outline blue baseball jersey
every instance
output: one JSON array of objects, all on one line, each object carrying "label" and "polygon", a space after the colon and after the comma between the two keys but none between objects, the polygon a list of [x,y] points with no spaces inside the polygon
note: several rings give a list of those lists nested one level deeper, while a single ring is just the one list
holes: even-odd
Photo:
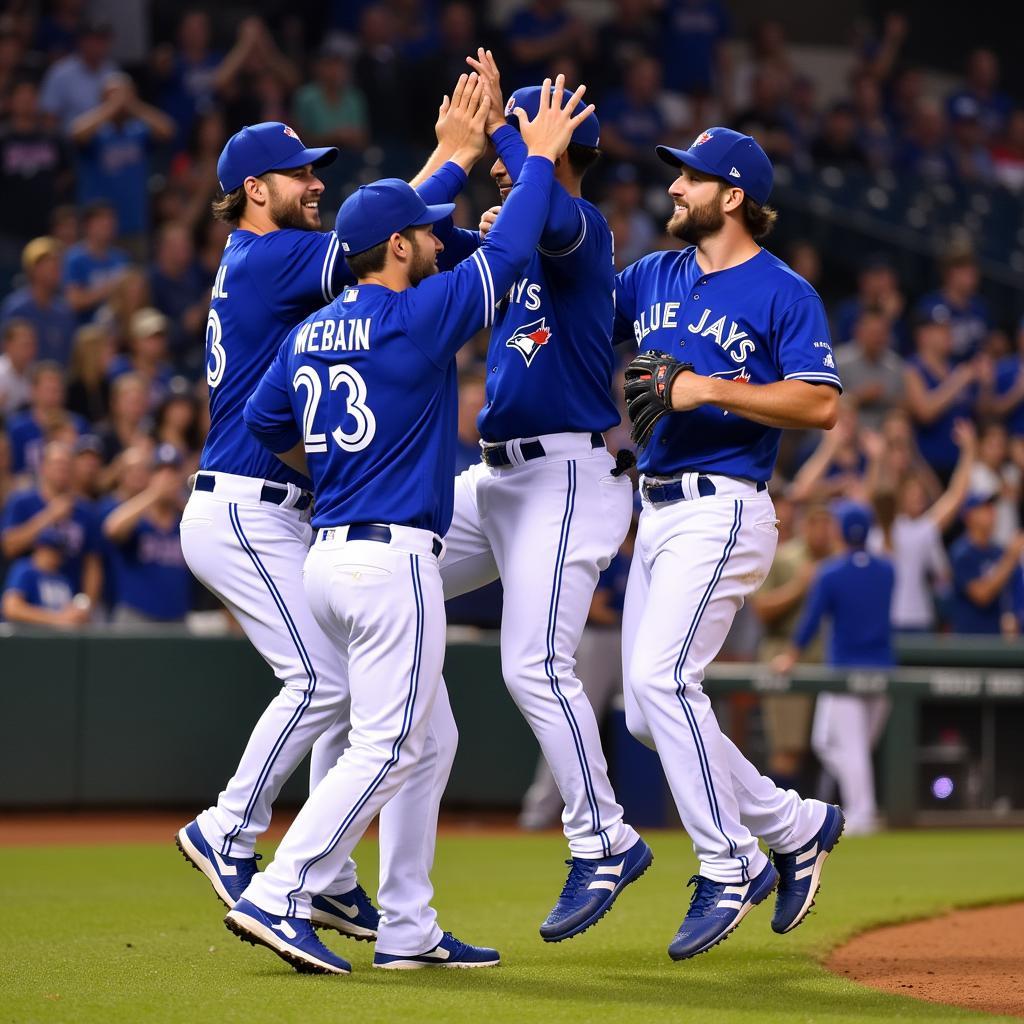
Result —
[{"label": "blue baseball jersey", "polygon": [[[486,401],[477,421],[482,439],[493,442],[550,433],[604,431],[619,423],[620,415],[611,393],[614,364],[611,331],[614,309],[614,267],[612,234],[603,214],[590,202],[570,195],[557,181],[552,186],[550,207],[540,241],[519,278],[499,301],[487,355]],[[497,130],[492,138],[510,176],[517,181],[528,151],[517,129],[507,126]]]},{"label": "blue baseball jersey", "polygon": [[21,594],[26,602],[34,606],[59,612],[71,602],[73,593],[69,580],[62,574],[44,572],[35,566],[29,556],[15,561],[11,567],[4,585],[4,591],[15,591]]},{"label": "blue baseball jersey", "polygon": [[921,297],[917,305],[917,314],[923,318],[949,324],[952,342],[952,359],[957,362],[964,361],[976,355],[992,326],[992,318],[987,303],[979,296],[970,297],[963,306],[954,306],[940,290]]},{"label": "blue baseball jersey", "polygon": [[977,546],[966,536],[961,536],[950,549],[950,561],[953,577],[953,591],[949,610],[952,629],[955,633],[999,635],[1001,631],[1001,618],[1004,612],[1020,612],[1024,590],[1024,574],[1020,566],[1016,567],[1004,587],[988,605],[980,606],[968,597],[967,588],[970,583],[988,574],[1001,559],[1004,550],[997,545]]},{"label": "blue baseball jersey", "polygon": [[[18,474],[28,471],[34,473],[38,471],[46,441],[44,428],[36,420],[30,408],[11,416],[7,428],[11,449],[11,469],[13,473]],[[77,413],[66,413],[79,436],[89,432],[89,423]]]},{"label": "blue baseball jersey", "polygon": [[[633,341],[641,351],[660,350],[693,365],[697,374],[734,381],[735,385],[764,384],[793,379],[840,388],[823,304],[812,286],[766,249],[732,269],[704,274],[697,262],[694,246],[684,250],[653,253],[622,271],[616,278],[615,342]],[[663,417],[637,462],[642,473],[667,477],[685,471],[713,472],[759,481],[771,479],[782,431],[707,405]]]},{"label": "blue baseball jersey", "polygon": [[799,648],[804,649],[816,634],[823,618],[828,617],[832,625],[827,656],[828,664],[836,666],[873,666],[888,667],[895,664],[892,646],[891,605],[895,574],[890,562],[860,549],[826,561],[818,570],[793,640]]},{"label": "blue baseball jersey", "polygon": [[[283,464],[248,432],[242,420],[243,408],[278,351],[286,334],[298,323],[336,297],[344,285],[354,283],[334,232],[315,232],[283,228],[263,235],[237,229],[230,235],[214,283],[206,333],[207,380],[210,390],[210,426],[199,468],[309,487],[309,480]],[[449,202],[466,178],[455,165],[447,164],[418,190],[427,203]]]},{"label": "blue baseball jersey", "polygon": [[[179,524],[175,522],[170,528],[165,528],[143,516],[129,537],[120,544],[105,538],[106,563],[110,574],[109,600],[113,607],[126,606],[153,619],[167,621],[181,621],[191,608],[192,580],[181,549]],[[111,498],[103,504],[102,519],[114,511],[120,503]]]},{"label": "blue baseball jersey", "polygon": [[[53,528],[59,531],[64,538],[66,555],[63,571],[77,591],[81,587],[82,565],[85,555],[98,552],[100,546],[99,533],[94,509],[90,503],[76,498],[69,518],[53,524]],[[0,533],[26,522],[45,508],[47,503],[40,492],[33,487],[13,493],[3,511]]]},{"label": "blue baseball jersey", "polygon": [[244,410],[245,423],[270,451],[285,452],[302,440],[315,494],[314,527],[366,522],[401,524],[444,534],[451,523],[457,415],[457,376],[454,354],[477,331],[492,324],[496,296],[511,286],[536,244],[548,204],[554,166],[547,159],[531,159],[484,245],[452,270],[429,277],[415,287],[398,292],[373,283],[347,287],[339,298],[294,328]]},{"label": "blue baseball jersey", "polygon": [[[995,391],[997,395],[1004,396],[1014,390],[1018,385],[1024,372],[1024,360],[1019,356],[1011,356],[1000,360],[996,368]],[[1005,423],[1010,434],[1017,437],[1024,436],[1024,400],[1022,400],[1006,414]]]}]

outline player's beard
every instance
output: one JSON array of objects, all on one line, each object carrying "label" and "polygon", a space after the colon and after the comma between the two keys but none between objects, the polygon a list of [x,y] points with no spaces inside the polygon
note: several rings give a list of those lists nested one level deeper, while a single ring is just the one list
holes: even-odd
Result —
[{"label": "player's beard", "polygon": [[691,245],[697,245],[705,239],[719,232],[725,224],[725,215],[721,208],[720,195],[716,194],[715,198],[700,206],[688,205],[685,218],[680,219],[678,209],[666,225],[666,229],[669,234]]},{"label": "player's beard", "polygon": [[416,286],[423,280],[439,272],[436,260],[436,254],[431,246],[429,253],[426,246],[421,244],[417,238],[413,237],[411,241],[413,252],[413,257],[409,269],[409,280],[412,287]]},{"label": "player's beard", "polygon": [[302,203],[311,197],[306,194],[291,200],[284,198],[273,184],[272,176],[268,176],[266,180],[269,194],[269,215],[279,229],[291,228],[301,230],[319,230],[320,226],[319,210],[311,211],[304,208]]}]

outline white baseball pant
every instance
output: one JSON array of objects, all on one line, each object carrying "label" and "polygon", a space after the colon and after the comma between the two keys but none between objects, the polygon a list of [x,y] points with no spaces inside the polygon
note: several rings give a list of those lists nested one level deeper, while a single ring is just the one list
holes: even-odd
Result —
[{"label": "white baseball pant", "polygon": [[[349,688],[344,664],[311,612],[301,576],[310,541],[309,513],[294,508],[301,492],[292,486],[281,506],[259,500],[264,480],[216,472],[214,492],[192,491],[182,519],[181,542],[186,561],[194,575],[226,605],[283,686],[254,727],[238,766],[215,805],[199,815],[198,824],[205,838],[225,856],[248,857],[270,823],[273,803],[282,786],[312,747],[310,788],[312,792],[349,745]],[[378,899],[383,915],[377,939],[385,952],[413,954],[432,947],[440,938],[429,879],[438,806],[454,756],[457,733],[447,700],[439,702],[424,757],[423,773],[382,812],[380,826],[381,869]],[[328,894],[346,893],[356,885],[356,865],[350,858],[340,867],[334,880],[323,891]],[[405,842],[407,829],[414,840]]]},{"label": "white baseball pant", "polygon": [[[319,532],[305,562],[304,585],[314,617],[330,640],[349,680],[350,720],[349,745],[314,790],[285,835],[269,868],[255,876],[244,897],[271,914],[308,917],[310,897],[331,887],[367,826],[394,795],[402,793],[403,783],[424,769],[423,758],[431,752],[431,721],[436,698],[443,689],[442,670],[445,645],[445,618],[441,581],[432,547],[435,538],[427,531],[392,525],[391,544],[364,540],[346,541],[346,528]],[[393,951],[383,926],[378,948]],[[442,937],[438,930],[417,952],[430,948]],[[381,895],[382,911],[388,919],[394,910]],[[391,866],[400,855],[410,856],[409,851],[391,850]],[[418,848],[411,852],[417,860],[423,855]]]},{"label": "white baseball pant", "polygon": [[496,469],[478,463],[455,478],[454,515],[441,565],[446,599],[476,589],[500,576],[504,592],[500,647],[503,676],[510,693],[535,734],[564,801],[563,825],[572,856],[594,859],[621,853],[637,842],[637,833],[622,820],[622,810],[612,791],[594,712],[575,672],[575,657],[600,571],[607,567],[626,535],[632,513],[632,486],[627,476],[612,477],[614,461],[604,446],[594,448],[590,434],[541,435],[545,456],[524,461],[521,440],[507,442],[506,449],[514,464]]},{"label": "white baseball pant", "polygon": [[825,805],[781,789],[758,771],[722,733],[702,684],[705,667],[716,657],[745,598],[761,584],[770,567],[777,543],[775,509],[766,491],[756,492],[754,484],[713,475],[717,494],[698,498],[695,473],[682,478],[693,498],[653,505],[644,500],[624,603],[622,652],[627,725],[633,735],[657,750],[683,826],[692,839],[702,875],[719,882],[740,883],[759,874],[767,860],[756,843],[759,836],[775,852],[792,852],[809,839],[824,823]]},{"label": "white baseball pant", "polygon": [[877,813],[872,753],[887,720],[890,707],[889,697],[882,695],[866,696],[822,692],[817,697],[811,734],[812,748],[824,767],[838,783],[841,802],[846,816],[846,832],[850,835],[870,833],[877,828]]},{"label": "white baseball pant", "polygon": [[[621,658],[621,631],[617,628],[587,626],[584,630],[576,654],[576,671],[599,725],[603,720],[613,699],[622,689]],[[524,796],[519,822],[523,828],[546,828],[559,818],[565,805],[552,772],[545,758],[540,755],[533,780]]]}]

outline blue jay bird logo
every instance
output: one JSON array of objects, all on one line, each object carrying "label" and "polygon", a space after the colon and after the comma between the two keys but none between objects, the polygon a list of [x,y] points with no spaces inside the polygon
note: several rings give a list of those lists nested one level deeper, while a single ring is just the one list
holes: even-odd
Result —
[{"label": "blue jay bird logo", "polygon": [[506,341],[506,346],[518,350],[523,357],[528,368],[542,347],[548,343],[552,335],[551,329],[546,326],[546,318],[542,318],[520,328]]}]

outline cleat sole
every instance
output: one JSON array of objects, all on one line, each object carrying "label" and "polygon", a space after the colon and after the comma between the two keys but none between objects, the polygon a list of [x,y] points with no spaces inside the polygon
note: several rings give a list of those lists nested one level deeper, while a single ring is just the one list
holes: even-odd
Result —
[{"label": "cleat sole", "polygon": [[269,949],[299,973],[339,975],[348,975],[350,971],[311,958],[307,958],[277,943],[269,931],[257,922],[246,916],[232,911],[224,918],[226,928],[245,942],[254,946],[259,945]]}]

